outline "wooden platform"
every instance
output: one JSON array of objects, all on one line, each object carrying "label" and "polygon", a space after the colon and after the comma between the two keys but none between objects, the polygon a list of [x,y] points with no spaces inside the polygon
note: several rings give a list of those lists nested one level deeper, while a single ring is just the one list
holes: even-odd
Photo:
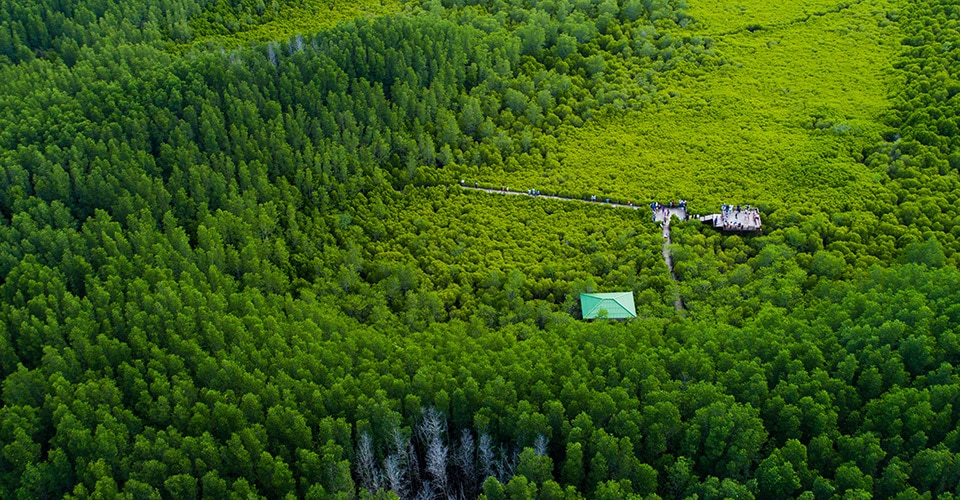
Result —
[{"label": "wooden platform", "polygon": [[758,209],[752,208],[748,210],[742,210],[730,209],[719,214],[712,214],[700,217],[700,221],[713,225],[713,227],[726,231],[743,231],[747,232],[760,231],[762,223]]},{"label": "wooden platform", "polygon": [[651,209],[653,213],[653,221],[658,222],[662,222],[669,221],[670,218],[674,216],[681,220],[687,220],[688,216],[686,208],[682,207],[661,207],[657,209]]},{"label": "wooden platform", "polygon": [[[652,221],[657,222],[667,222],[674,216],[681,220],[695,218],[716,228],[724,231],[741,232],[753,232],[761,230],[761,221],[758,209],[738,210],[732,208],[720,213],[701,216],[691,216],[684,206],[663,206],[655,208],[642,204],[638,205],[633,203],[625,204],[607,201],[603,199],[589,200],[562,197],[553,195],[533,194],[528,191],[512,191],[507,188],[495,189],[461,184],[462,189],[509,195],[524,195],[549,199],[576,201],[601,204],[612,207],[625,208],[636,210],[645,207],[650,208],[652,212]],[[665,236],[669,232],[669,228],[665,226],[664,230]]]},{"label": "wooden platform", "polygon": [[686,220],[694,218],[723,231],[742,232],[753,232],[761,230],[762,223],[758,209],[742,210],[730,209],[725,212],[700,216],[691,217],[685,207],[661,207],[652,210],[652,221],[666,223],[672,217],[676,217],[680,220]]}]

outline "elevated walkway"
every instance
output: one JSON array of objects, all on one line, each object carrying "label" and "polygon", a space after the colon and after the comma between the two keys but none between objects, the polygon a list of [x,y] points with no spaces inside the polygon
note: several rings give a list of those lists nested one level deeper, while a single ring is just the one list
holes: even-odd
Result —
[{"label": "elevated walkway", "polygon": [[[662,254],[671,279],[675,284],[677,280],[673,266],[671,248],[670,222],[673,217],[677,217],[681,221],[693,218],[723,231],[736,232],[748,232],[761,231],[761,221],[759,213],[759,209],[753,208],[742,209],[737,207],[724,205],[720,214],[698,215],[692,216],[688,213],[685,200],[676,205],[671,204],[666,206],[656,203],[651,203],[648,207],[652,213],[652,221],[661,223],[662,235],[664,239],[662,250]],[[532,190],[524,192],[512,191],[508,188],[494,189],[467,185],[461,180],[461,188],[468,190],[475,190],[494,194],[513,195],[524,195],[534,197],[541,197],[551,199],[598,203],[613,207],[635,209],[642,208],[632,203],[624,204],[606,199],[597,199],[593,197],[585,200],[542,194],[537,190]],[[684,311],[684,305],[677,286],[674,286],[674,303],[676,311]]]},{"label": "elevated walkway", "polygon": [[[723,231],[734,232],[748,232],[761,231],[762,222],[760,216],[759,210],[755,208],[737,210],[736,207],[727,207],[717,214],[691,216],[688,212],[686,206],[650,206],[653,222],[667,222],[674,216],[681,220],[697,219]],[[537,190],[523,191],[513,191],[507,188],[496,189],[469,185],[464,183],[460,187],[466,190],[473,190],[496,194],[527,196],[551,199],[595,203],[617,208],[637,209],[647,207],[649,205],[630,203],[624,204],[604,198],[590,199],[583,199],[541,194]]]},{"label": "elevated walkway", "polygon": [[754,208],[737,210],[733,207],[719,214],[712,214],[699,217],[699,221],[710,224],[714,227],[726,231],[733,231],[752,232],[761,231],[762,222],[760,216],[759,209]]}]

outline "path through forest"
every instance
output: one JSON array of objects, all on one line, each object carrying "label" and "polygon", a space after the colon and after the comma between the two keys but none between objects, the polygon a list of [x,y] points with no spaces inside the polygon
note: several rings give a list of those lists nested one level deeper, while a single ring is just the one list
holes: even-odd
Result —
[{"label": "path through forest", "polygon": [[622,204],[610,202],[604,202],[599,198],[595,201],[586,200],[575,198],[564,197],[552,195],[532,194],[526,191],[513,191],[505,189],[497,189],[472,186],[461,184],[462,188],[470,190],[482,191],[488,193],[510,195],[520,195],[541,198],[569,201],[578,201],[586,203],[592,203],[606,205],[613,207],[636,209],[641,207],[633,204]]},{"label": "path through forest", "polygon": [[[674,284],[674,306],[677,311],[685,310],[679,291],[679,285],[674,271],[669,246],[671,242],[669,221],[674,215],[683,221],[686,217],[686,209],[682,207],[666,207],[654,211],[653,220],[661,222],[664,241],[662,249],[664,260],[669,272],[670,277]],[[526,191],[521,192],[505,189],[495,189],[476,186],[469,186],[461,183],[462,189],[475,190],[493,194],[520,195],[567,201],[578,201],[586,203],[598,203],[613,207],[635,209],[641,208],[634,204],[621,204],[602,201],[594,201],[550,195],[532,194]]]},{"label": "path through forest", "polygon": [[686,207],[664,207],[654,211],[654,221],[661,221],[662,233],[664,239],[662,251],[665,263],[668,269],[670,277],[674,284],[674,305],[676,310],[681,311],[685,309],[679,292],[679,285],[674,270],[669,245],[671,244],[670,227],[670,221],[674,217],[684,221],[687,217]]}]

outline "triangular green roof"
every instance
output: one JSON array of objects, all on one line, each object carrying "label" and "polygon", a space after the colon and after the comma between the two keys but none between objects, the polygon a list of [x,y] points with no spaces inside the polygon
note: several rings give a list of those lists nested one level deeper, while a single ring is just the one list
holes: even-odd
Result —
[{"label": "triangular green roof", "polygon": [[[617,292],[615,293],[584,293],[580,294],[582,315],[583,319],[593,319],[601,317],[612,319],[636,318],[636,312],[633,294],[632,292]],[[601,311],[605,311],[605,315],[601,315]]]}]

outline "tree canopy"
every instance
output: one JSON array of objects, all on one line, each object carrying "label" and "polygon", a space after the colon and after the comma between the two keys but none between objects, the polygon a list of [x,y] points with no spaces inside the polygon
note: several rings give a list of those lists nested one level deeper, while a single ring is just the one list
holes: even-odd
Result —
[{"label": "tree canopy", "polygon": [[[281,19],[303,2],[193,1],[7,2],[0,14],[0,296],[0,497],[268,497],[662,498],[955,496],[960,482],[960,328],[957,91],[955,7],[942,0],[927,0],[882,12],[883,23],[896,23],[902,47],[891,67],[898,85],[875,145],[843,152],[869,167],[877,196],[846,206],[764,204],[764,235],[723,234],[692,220],[673,223],[674,282],[663,262],[660,233],[646,211],[461,190],[463,178],[489,187],[514,173],[551,175],[565,159],[561,143],[586,126],[669,103],[669,81],[737,68],[698,28],[685,2],[624,0],[426,0],[387,16],[349,20],[326,30],[246,45],[184,44]],[[639,317],[628,322],[580,321],[580,292],[633,291]],[[553,184],[552,192],[585,200],[614,178]],[[808,127],[810,134],[845,133],[825,116]],[[677,291],[687,310],[673,309]]]}]

